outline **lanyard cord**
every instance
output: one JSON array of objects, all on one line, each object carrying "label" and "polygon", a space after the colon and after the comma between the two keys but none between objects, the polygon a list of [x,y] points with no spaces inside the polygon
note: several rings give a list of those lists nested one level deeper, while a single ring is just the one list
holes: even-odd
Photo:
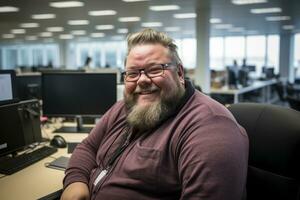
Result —
[{"label": "lanyard cord", "polygon": [[113,154],[110,158],[109,160],[106,168],[110,168],[116,160],[123,152],[126,148],[127,147],[129,146],[130,142],[130,129],[128,128],[126,128],[126,132],[123,137],[122,140],[121,144],[118,147],[113,153]]}]

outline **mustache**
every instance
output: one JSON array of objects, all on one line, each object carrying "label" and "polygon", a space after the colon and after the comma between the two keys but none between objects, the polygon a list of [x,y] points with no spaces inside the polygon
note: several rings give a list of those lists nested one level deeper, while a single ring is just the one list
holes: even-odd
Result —
[{"label": "mustache", "polygon": [[149,93],[158,91],[160,89],[156,86],[154,85],[151,85],[151,86],[143,88],[142,88],[138,86],[137,86],[134,92],[133,92],[134,94],[145,93]]}]

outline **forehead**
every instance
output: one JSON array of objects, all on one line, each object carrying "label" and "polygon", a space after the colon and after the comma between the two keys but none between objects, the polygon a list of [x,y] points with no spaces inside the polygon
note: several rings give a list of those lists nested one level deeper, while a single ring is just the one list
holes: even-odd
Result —
[{"label": "forehead", "polygon": [[127,63],[131,64],[133,62],[145,62],[147,63],[153,61],[165,61],[166,59],[170,59],[170,56],[169,49],[165,47],[160,44],[141,44],[143,45],[138,45],[132,48],[129,53],[127,59]]}]

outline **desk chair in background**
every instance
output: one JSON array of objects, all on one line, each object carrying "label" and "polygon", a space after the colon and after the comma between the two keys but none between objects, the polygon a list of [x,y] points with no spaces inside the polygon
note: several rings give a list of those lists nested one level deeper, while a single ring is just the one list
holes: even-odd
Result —
[{"label": "desk chair in background", "polygon": [[290,109],[272,105],[249,103],[232,104],[229,109],[232,113],[240,125],[241,125],[246,129],[249,139],[249,158],[247,184],[247,200],[271,199],[274,200],[300,200],[300,116],[300,112]]}]

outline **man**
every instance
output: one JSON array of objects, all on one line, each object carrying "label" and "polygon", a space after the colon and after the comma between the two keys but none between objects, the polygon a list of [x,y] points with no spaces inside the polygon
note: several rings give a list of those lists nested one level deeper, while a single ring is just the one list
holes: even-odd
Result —
[{"label": "man", "polygon": [[124,100],[118,102],[104,115],[90,134],[75,150],[70,160],[64,181],[63,200],[74,199],[133,200],[197,199],[216,200],[240,200],[244,194],[246,181],[248,150],[248,140],[244,129],[240,127],[227,109],[207,96],[194,89],[190,82],[184,80],[183,67],[172,39],[163,33],[150,29],[146,29],[128,37],[128,51],[124,75],[125,85]]}]

